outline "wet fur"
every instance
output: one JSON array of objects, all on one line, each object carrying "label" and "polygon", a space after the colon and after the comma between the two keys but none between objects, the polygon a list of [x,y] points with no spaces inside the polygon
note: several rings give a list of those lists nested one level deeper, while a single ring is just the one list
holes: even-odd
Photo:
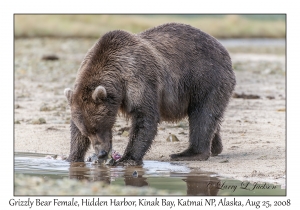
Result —
[{"label": "wet fur", "polygon": [[[159,122],[164,121],[174,122],[188,116],[190,130],[189,135],[189,144],[187,149],[181,153],[170,155],[173,160],[207,160],[211,154],[218,155],[223,149],[220,134],[220,124],[227,105],[235,86],[235,80],[230,57],[226,49],[214,38],[198,29],[182,24],[171,23],[156,27],[136,35],[120,30],[110,32],[106,34],[90,49],[81,65],[76,81],[71,101],[71,109],[80,114],[72,114],[72,119],[84,118],[86,130],[92,129],[93,126],[97,126],[104,130],[111,130],[116,118],[118,110],[132,120],[132,126],[130,132],[128,145],[120,162],[133,161],[140,164],[145,154],[149,150],[157,132],[157,126]],[[71,122],[71,148],[69,161],[81,161],[87,151],[89,144],[86,137],[82,136],[75,124]],[[95,104],[92,98],[92,93],[98,85],[105,86],[108,98]],[[93,125],[100,121],[100,125]]]}]

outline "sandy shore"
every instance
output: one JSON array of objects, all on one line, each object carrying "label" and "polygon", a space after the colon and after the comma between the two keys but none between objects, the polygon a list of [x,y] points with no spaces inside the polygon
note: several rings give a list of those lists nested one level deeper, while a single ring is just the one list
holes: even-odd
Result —
[{"label": "sandy shore", "polygon": [[[245,95],[241,98],[233,97],[225,115],[221,133],[224,146],[223,152],[218,156],[202,162],[195,161],[185,162],[189,167],[216,173],[222,176],[230,177],[243,180],[275,182],[284,185],[286,172],[285,106],[285,59],[283,55],[267,54],[262,55],[256,54],[245,54],[233,53],[232,58],[237,79],[236,94],[256,95],[260,98],[254,99],[248,99]],[[77,69],[86,51],[92,44],[94,40],[69,40],[33,39],[31,40],[16,40],[15,47],[15,133],[14,146],[15,152],[28,152],[58,154],[68,154],[70,137],[69,129],[70,111],[63,94],[64,87],[71,87],[74,81]],[[159,130],[151,149],[143,159],[148,160],[170,161],[169,154],[184,150],[188,144],[188,126],[187,119],[175,124],[163,123],[159,125]],[[122,154],[129,139],[118,130],[131,125],[124,119],[119,117],[114,128],[113,147]],[[41,61],[42,55],[54,53],[60,58],[56,61]],[[180,142],[166,142],[169,133],[176,135]],[[90,150],[88,155],[94,151]]]}]

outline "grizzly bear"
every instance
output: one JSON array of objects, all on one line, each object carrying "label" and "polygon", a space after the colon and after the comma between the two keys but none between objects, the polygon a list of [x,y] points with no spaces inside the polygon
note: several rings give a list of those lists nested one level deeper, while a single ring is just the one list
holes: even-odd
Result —
[{"label": "grizzly bear", "polygon": [[185,24],[169,23],[145,31],[138,34],[133,34],[121,30],[111,31],[102,36],[87,53],[79,69],[73,90],[66,88],[65,93],[71,109],[71,140],[69,161],[79,162],[84,161],[84,157],[91,143],[99,160],[105,159],[112,148],[112,130],[119,110],[131,119],[131,127],[128,144],[122,157],[116,164],[120,165],[140,165],[145,154],[149,150],[157,132],[157,126],[162,121],[175,122],[187,117],[189,122],[189,144],[187,149],[177,154],[170,155],[171,160],[206,160],[212,155],[219,155],[223,148],[220,135],[220,125],[223,115],[233,91],[236,83],[230,56],[226,49],[214,38],[198,29]]}]

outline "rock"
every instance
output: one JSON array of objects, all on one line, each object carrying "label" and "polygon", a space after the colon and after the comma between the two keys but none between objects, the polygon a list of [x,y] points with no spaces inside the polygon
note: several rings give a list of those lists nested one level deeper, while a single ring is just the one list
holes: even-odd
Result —
[{"label": "rock", "polygon": [[286,108],[280,108],[282,109],[277,109],[278,112],[285,112],[286,110]]},{"label": "rock", "polygon": [[40,108],[40,111],[51,111],[52,110],[48,105],[44,103]]},{"label": "rock", "polygon": [[256,170],[253,170],[253,171],[250,176],[251,177],[263,177],[266,175]]},{"label": "rock", "polygon": [[60,155],[62,156],[57,156],[57,158],[55,159],[60,160],[66,160],[67,158],[67,156],[65,155]]},{"label": "rock", "polygon": [[36,119],[32,120],[32,124],[46,124],[46,120],[43,118],[38,118],[40,119]]},{"label": "rock", "polygon": [[130,129],[130,127],[124,127],[122,128],[121,128],[117,131],[120,131],[122,133],[125,131],[129,131]]},{"label": "rock", "polygon": [[42,58],[42,60],[47,60],[52,61],[59,60],[59,57],[55,55],[44,55]]},{"label": "rock", "polygon": [[86,162],[92,162],[95,163],[98,159],[98,157],[94,152],[91,156],[87,157]]},{"label": "rock", "polygon": [[168,142],[179,142],[179,140],[176,135],[169,133],[169,135],[166,140]]},{"label": "rock", "polygon": [[118,130],[118,135],[125,136],[123,137],[128,137],[129,135],[129,133],[130,127],[123,127],[119,129]]},{"label": "rock", "polygon": [[261,156],[256,159],[260,160],[266,160],[268,156],[266,155],[262,156]]},{"label": "rock", "polygon": [[115,162],[116,161],[112,158],[109,159],[108,158],[105,164],[108,165],[113,166]]},{"label": "rock", "polygon": [[44,158],[48,159],[52,159],[55,160],[57,157],[57,155],[48,155]]},{"label": "rock", "polygon": [[44,130],[49,131],[55,131],[59,130],[59,129],[52,126],[48,127]]},{"label": "rock", "polygon": [[261,96],[251,94],[247,94],[241,93],[243,94],[234,93],[232,97],[235,98],[251,99],[259,99],[260,97]]},{"label": "rock", "polygon": [[187,122],[183,121],[179,122],[176,126],[177,127],[182,127],[180,128],[188,127],[189,126]]},{"label": "rock", "polygon": [[129,132],[128,131],[124,131],[121,136],[124,137],[128,137],[129,136]]},{"label": "rock", "polygon": [[138,177],[138,172],[136,171],[134,171],[132,175],[135,179],[136,178]]},{"label": "rock", "polygon": [[23,108],[19,105],[19,104],[15,104],[15,109]]},{"label": "rock", "polygon": [[[94,152],[91,156],[87,157],[86,162],[92,162],[92,164],[101,164],[112,165],[114,164],[116,160],[118,160],[121,156],[120,154],[116,152],[115,156],[112,155],[112,152],[109,152],[108,157],[104,159],[99,159],[97,155]],[[115,159],[116,158],[118,159]]]}]

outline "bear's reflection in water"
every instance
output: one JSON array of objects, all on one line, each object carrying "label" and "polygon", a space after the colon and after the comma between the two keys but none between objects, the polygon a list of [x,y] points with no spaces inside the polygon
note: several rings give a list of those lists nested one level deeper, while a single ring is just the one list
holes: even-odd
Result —
[{"label": "bear's reflection in water", "polygon": [[186,181],[187,189],[187,195],[197,195],[210,196],[217,195],[219,191],[218,183],[221,181],[216,177],[212,177],[208,175],[195,173],[189,173],[186,178],[182,179],[185,183]]},{"label": "bear's reflection in water", "polygon": [[[69,170],[69,177],[72,179],[84,180],[93,181],[101,181],[107,184],[111,184],[111,182],[118,178],[124,178],[124,182],[125,186],[132,186],[136,187],[151,186],[151,184],[147,178],[159,177],[168,178],[177,178],[178,183],[182,181],[186,183],[187,195],[193,196],[194,195],[201,195],[208,196],[217,195],[219,191],[218,183],[221,181],[216,177],[212,176],[212,174],[206,173],[199,171],[192,171],[184,173],[171,172],[167,172],[167,173],[159,171],[154,175],[150,173],[145,168],[141,167],[111,167],[100,165],[92,165],[81,162],[75,162],[71,164]],[[162,185],[166,185],[168,183],[162,183]],[[157,175],[161,173],[161,176]]]}]

